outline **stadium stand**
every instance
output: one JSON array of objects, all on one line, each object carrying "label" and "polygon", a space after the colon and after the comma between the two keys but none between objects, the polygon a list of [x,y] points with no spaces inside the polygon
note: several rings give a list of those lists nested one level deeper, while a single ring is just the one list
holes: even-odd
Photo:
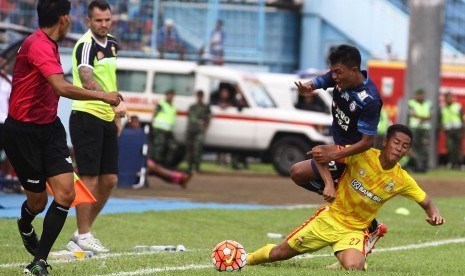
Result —
[{"label": "stadium stand", "polygon": [[[156,41],[157,32],[167,17],[174,21],[179,32],[186,50],[186,60],[199,60],[201,48],[208,54],[209,37],[217,19],[222,19],[226,38],[224,43],[226,64],[241,64],[247,66],[260,66],[271,72],[293,72],[303,65],[308,56],[303,57],[301,41],[303,20],[302,7],[311,2],[302,0],[154,0],[109,0],[113,8],[114,20],[113,32],[121,42],[121,55],[137,57],[158,57]],[[445,0],[445,19],[444,41],[462,53],[465,53],[465,30],[462,26],[465,22],[465,0]],[[35,0],[2,0],[0,6],[0,21],[35,28],[37,24],[35,16]],[[87,11],[85,1],[72,0],[72,32],[78,34],[87,30],[84,20]],[[382,0],[397,8],[399,12],[408,15],[408,0]],[[341,36],[350,43],[352,38],[357,38],[357,35],[343,32]],[[8,43],[8,38],[0,31],[0,44]],[[170,52],[166,57],[176,59],[179,55]],[[376,54],[373,49],[366,48],[366,55]],[[324,56],[324,49],[313,50],[320,51],[314,56]],[[323,26],[331,26],[332,21]]]}]

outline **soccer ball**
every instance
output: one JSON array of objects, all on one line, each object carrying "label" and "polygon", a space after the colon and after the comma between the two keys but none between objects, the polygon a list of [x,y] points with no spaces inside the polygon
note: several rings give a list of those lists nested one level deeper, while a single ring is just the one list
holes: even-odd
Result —
[{"label": "soccer ball", "polygon": [[244,247],[236,241],[229,240],[225,240],[217,244],[213,250],[212,255],[212,261],[215,268],[219,271],[226,271],[230,272],[234,271],[238,271],[245,266],[246,262],[246,253]]}]

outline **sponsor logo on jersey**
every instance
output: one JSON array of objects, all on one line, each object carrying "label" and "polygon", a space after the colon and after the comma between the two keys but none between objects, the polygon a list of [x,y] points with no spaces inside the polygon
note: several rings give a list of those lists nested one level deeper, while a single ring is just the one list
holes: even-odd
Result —
[{"label": "sponsor logo on jersey", "polygon": [[41,180],[31,179],[27,179],[27,183],[36,184],[38,184],[40,181]]},{"label": "sponsor logo on jersey", "polygon": [[339,126],[346,131],[347,131],[350,123],[350,119],[343,111],[338,108],[340,107],[336,107],[335,110],[335,117]]},{"label": "sponsor logo on jersey", "polygon": [[360,194],[361,194],[368,198],[369,199],[379,203],[380,202],[382,201],[382,198],[378,196],[369,190],[365,188],[361,182],[359,180],[355,179],[351,181],[351,187]]}]

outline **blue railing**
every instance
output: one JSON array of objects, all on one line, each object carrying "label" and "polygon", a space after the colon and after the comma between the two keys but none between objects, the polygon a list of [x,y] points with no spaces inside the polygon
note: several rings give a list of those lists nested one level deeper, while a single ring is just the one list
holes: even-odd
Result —
[{"label": "blue railing", "polygon": [[[223,20],[226,35],[225,46],[225,62],[264,65],[270,64],[274,71],[292,71],[297,68],[299,15],[297,11],[292,12],[276,9],[266,9],[265,0],[247,1],[223,0],[141,0],[137,2],[126,0],[108,0],[112,7],[113,20],[112,33],[119,39],[121,48],[120,54],[138,57],[158,57],[157,46],[157,32],[163,25],[165,19],[170,18],[174,21],[186,48],[186,59],[197,59],[199,49],[204,46],[208,52],[210,35],[218,19]],[[27,7],[20,5],[21,1],[11,1],[11,8],[0,9],[0,20],[27,26],[37,27],[37,21],[35,6]],[[72,23],[71,32],[80,33],[87,31],[85,20],[87,13],[86,1],[72,1],[71,17]],[[167,54],[165,58],[177,58],[178,54]]]}]

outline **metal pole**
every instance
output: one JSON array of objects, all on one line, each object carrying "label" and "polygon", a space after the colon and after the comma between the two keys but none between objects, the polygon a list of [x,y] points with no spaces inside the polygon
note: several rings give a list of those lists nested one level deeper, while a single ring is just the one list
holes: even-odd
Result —
[{"label": "metal pole", "polygon": [[157,44],[156,37],[157,39],[158,25],[158,17],[160,8],[159,5],[159,0],[153,0],[153,6],[152,25],[151,44],[151,54],[154,55],[156,54]]},{"label": "metal pole", "polygon": [[413,98],[415,91],[419,88],[423,88],[427,99],[433,103],[431,112],[432,116],[432,127],[430,131],[430,145],[428,149],[429,158],[428,163],[429,167],[436,167],[437,163],[437,139],[436,135],[438,128],[438,122],[437,122],[440,79],[441,51],[442,36],[444,21],[444,0],[409,0],[410,12],[410,18],[409,41],[407,66],[405,98],[402,104],[402,117],[399,122],[407,122],[407,101]]},{"label": "metal pole", "polygon": [[258,32],[257,41],[258,59],[258,63],[259,65],[263,64],[264,49],[265,33],[266,8],[265,1],[266,0],[260,0],[258,3]]},{"label": "metal pole", "polygon": [[207,20],[205,28],[206,28],[205,33],[205,39],[206,43],[205,48],[204,47],[206,53],[210,53],[210,35],[213,29],[215,28],[216,22],[219,18],[219,0],[209,0],[207,6],[208,4],[207,11]]}]

